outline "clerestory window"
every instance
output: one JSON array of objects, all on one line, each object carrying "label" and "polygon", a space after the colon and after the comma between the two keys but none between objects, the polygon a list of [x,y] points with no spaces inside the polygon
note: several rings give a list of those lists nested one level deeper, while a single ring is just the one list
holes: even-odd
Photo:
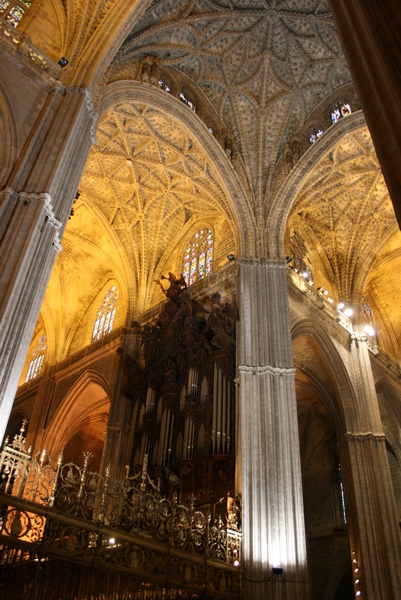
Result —
[{"label": "clerestory window", "polygon": [[24,17],[31,6],[32,2],[28,0],[20,0],[16,1],[12,0],[0,0],[0,16],[12,25],[12,26],[17,27]]},{"label": "clerestory window", "polygon": [[105,295],[104,299],[97,312],[92,334],[92,342],[97,341],[112,331],[116,310],[116,305],[119,294],[116,286],[112,286]]},{"label": "clerestory window", "polygon": [[197,281],[205,277],[212,272],[213,252],[213,235],[211,230],[205,228],[197,232],[192,239],[185,252],[183,263],[183,276],[187,285],[191,285]]},{"label": "clerestory window", "polygon": [[32,358],[29,364],[25,380],[27,382],[37,377],[42,367],[46,348],[47,347],[46,336],[47,335],[43,335],[40,339],[38,344],[32,353]]}]

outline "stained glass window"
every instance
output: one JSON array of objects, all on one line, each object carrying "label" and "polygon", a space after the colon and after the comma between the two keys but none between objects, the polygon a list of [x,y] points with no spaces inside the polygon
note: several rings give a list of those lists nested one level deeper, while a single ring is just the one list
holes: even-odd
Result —
[{"label": "stained glass window", "polygon": [[183,276],[187,284],[190,285],[201,279],[202,279],[212,272],[213,250],[213,235],[211,230],[205,228],[197,232],[192,239],[185,252],[183,263]]},{"label": "stained glass window", "polygon": [[0,0],[0,15],[13,26],[17,27],[25,15],[27,11],[30,7],[32,2],[28,0],[18,0],[17,2],[10,0]]},{"label": "stained glass window", "polygon": [[340,463],[338,466],[338,471],[339,487],[341,503],[342,513],[343,522],[347,524],[347,516],[346,512],[345,499],[343,483],[343,480]]},{"label": "stained glass window", "polygon": [[103,301],[97,312],[92,334],[92,342],[96,341],[112,331],[118,297],[119,294],[116,286],[112,286],[107,292]]},{"label": "stained glass window", "polygon": [[25,380],[27,382],[37,377],[40,371],[42,366],[46,348],[46,337],[44,334],[40,339],[38,344],[34,350],[32,354],[32,358],[29,364],[27,374]]}]

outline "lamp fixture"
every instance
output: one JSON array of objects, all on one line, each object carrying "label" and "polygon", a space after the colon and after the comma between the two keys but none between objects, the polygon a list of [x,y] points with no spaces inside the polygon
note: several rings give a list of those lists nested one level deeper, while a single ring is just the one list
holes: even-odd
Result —
[{"label": "lamp fixture", "polygon": [[279,567],[273,567],[272,570],[272,574],[275,576],[281,576],[283,573],[283,568]]},{"label": "lamp fixture", "polygon": [[371,337],[374,337],[376,332],[375,333],[375,329],[369,324],[364,327],[364,332]]},{"label": "lamp fixture", "polygon": [[58,62],[59,65],[63,68],[65,68],[68,64],[69,61],[64,57],[61,57]]},{"label": "lamp fixture", "polygon": [[227,257],[229,261],[233,261],[235,258],[236,257],[232,254],[229,254]]}]

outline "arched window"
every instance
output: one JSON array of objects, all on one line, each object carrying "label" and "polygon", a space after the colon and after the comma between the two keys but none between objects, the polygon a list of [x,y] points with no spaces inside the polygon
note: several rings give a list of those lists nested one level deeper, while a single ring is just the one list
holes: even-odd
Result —
[{"label": "arched window", "polygon": [[183,276],[188,286],[203,278],[212,272],[213,248],[213,235],[211,230],[205,228],[196,233],[188,246],[184,256],[183,265]]},{"label": "arched window", "polygon": [[99,340],[105,335],[112,331],[118,297],[119,294],[116,286],[112,286],[107,292],[103,301],[97,312],[92,334],[92,342]]},{"label": "arched window", "polygon": [[16,1],[8,0],[0,0],[0,15],[8,22],[16,28],[24,17],[27,11],[31,7],[32,2],[28,0],[20,0]]},{"label": "arched window", "polygon": [[345,502],[345,497],[344,493],[343,480],[341,468],[340,464],[338,464],[338,478],[339,488],[341,503],[342,514],[343,524],[347,524],[347,518]]},{"label": "arched window", "polygon": [[25,380],[27,382],[37,377],[40,371],[42,366],[46,348],[46,337],[44,334],[40,339],[38,344],[32,353],[32,358],[29,364],[27,374]]}]

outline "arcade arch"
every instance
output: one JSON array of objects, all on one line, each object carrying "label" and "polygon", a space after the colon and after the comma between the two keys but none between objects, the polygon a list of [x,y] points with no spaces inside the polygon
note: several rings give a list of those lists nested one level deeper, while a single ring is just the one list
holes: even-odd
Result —
[{"label": "arcade arch", "polygon": [[345,430],[341,407],[341,393],[336,389],[334,371],[339,370],[338,360],[330,363],[330,358],[336,351],[332,346],[327,352],[323,351],[324,342],[319,339],[320,330],[313,335],[306,323],[299,323],[294,332],[293,344],[294,362],[297,368],[295,382],[297,403],[305,521],[311,594],[312,598],[337,598],[337,592],[341,589],[344,598],[354,598],[351,571],[351,560],[348,535],[346,526],[347,518],[345,489],[352,484],[346,469],[346,460],[343,468],[340,448]]},{"label": "arcade arch", "polygon": [[91,465],[95,468],[100,468],[110,404],[111,394],[107,383],[103,377],[94,371],[86,371],[75,383],[62,400],[47,429],[42,443],[48,450],[48,454],[55,461],[61,453],[65,451],[63,461],[68,460],[82,465],[82,452],[91,452]]}]

